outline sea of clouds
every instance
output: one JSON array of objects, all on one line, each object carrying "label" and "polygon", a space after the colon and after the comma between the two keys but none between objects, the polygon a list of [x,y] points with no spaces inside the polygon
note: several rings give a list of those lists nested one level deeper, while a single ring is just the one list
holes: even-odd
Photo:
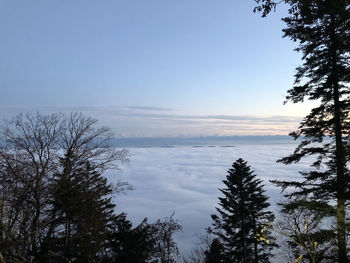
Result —
[{"label": "sea of clouds", "polygon": [[310,162],[306,160],[296,164],[286,166],[276,162],[277,159],[292,153],[296,145],[295,143],[258,144],[243,144],[232,147],[217,146],[213,147],[178,146],[174,147],[128,148],[130,155],[130,163],[121,165],[121,171],[111,172],[107,175],[113,183],[120,179],[129,182],[135,189],[124,194],[115,196],[118,212],[126,212],[135,225],[140,223],[145,216],[152,222],[157,219],[169,216],[175,211],[175,217],[183,227],[183,232],[176,234],[176,240],[182,254],[188,254],[196,243],[206,227],[211,226],[211,214],[215,212],[220,194],[218,189],[224,186],[222,182],[233,162],[239,158],[244,158],[262,181],[265,185],[266,193],[270,198],[270,202],[274,210],[278,210],[276,204],[282,197],[280,189],[268,181],[274,179],[301,179],[298,171],[307,169]]}]

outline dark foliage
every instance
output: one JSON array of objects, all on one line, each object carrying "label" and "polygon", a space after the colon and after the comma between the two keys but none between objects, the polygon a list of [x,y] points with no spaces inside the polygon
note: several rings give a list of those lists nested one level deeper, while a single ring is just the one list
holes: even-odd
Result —
[{"label": "dark foliage", "polygon": [[256,178],[256,176],[244,160],[238,159],[229,170],[226,180],[224,180],[225,188],[220,189],[224,197],[219,198],[219,202],[220,208],[217,208],[218,215],[212,215],[213,223],[215,229],[215,233],[219,238],[224,248],[224,257],[227,262],[268,262],[271,255],[271,250],[275,245],[268,226],[273,222],[274,216],[272,212],[268,210],[269,206],[268,199],[264,193],[262,181]]},{"label": "dark foliage", "polygon": [[159,220],[152,224],[148,224],[146,219],[134,229],[125,214],[115,215],[115,206],[111,200],[112,194],[131,188],[127,183],[120,182],[116,185],[109,184],[103,174],[107,169],[116,168],[118,161],[127,161],[127,151],[117,151],[111,148],[108,143],[111,135],[108,128],[96,128],[96,120],[77,114],[66,116],[59,114],[48,116],[38,114],[34,117],[30,115],[20,115],[5,124],[2,134],[7,143],[1,148],[0,171],[0,187],[1,191],[0,210],[0,257],[9,262],[97,262],[101,261],[112,262],[174,262],[178,254],[177,246],[173,239],[174,233],[181,231],[181,227],[172,215],[164,220]]},{"label": "dark foliage", "polygon": [[[54,247],[49,246],[45,248],[77,262],[93,262],[98,254],[98,252],[103,250],[108,233],[108,228],[115,218],[114,211],[115,206],[111,201],[111,195],[113,192],[113,188],[99,172],[92,170],[88,161],[76,167],[74,172],[71,172],[69,177],[63,174],[57,175],[57,180],[53,194],[53,206],[52,217],[55,216],[55,228],[52,232],[55,237]],[[49,236],[48,239],[53,240]]]},{"label": "dark foliage", "polygon": [[176,244],[173,239],[174,234],[182,230],[182,228],[172,215],[164,220],[157,220],[155,223],[149,224],[146,219],[136,227],[132,229],[132,223],[127,219],[125,214],[120,214],[115,220],[107,240],[108,252],[103,258],[103,262],[134,263],[171,263],[176,262],[176,258],[178,257],[178,249]]},{"label": "dark foliage", "polygon": [[207,251],[205,251],[205,263],[220,263],[225,262],[224,253],[224,246],[223,246],[218,238],[215,238],[210,245],[209,250]]},{"label": "dark foliage", "polygon": [[133,229],[132,227],[132,223],[127,219],[125,214],[120,214],[116,219],[115,217],[114,223],[107,239],[107,245],[109,249],[108,255],[105,255],[102,262],[134,263],[153,262],[152,260],[154,251],[155,243],[152,226],[148,224],[146,219],[139,225]]},{"label": "dark foliage", "polygon": [[[301,142],[292,155],[279,160],[286,164],[297,162],[308,156],[314,156],[313,166],[316,170],[300,172],[303,177],[303,181],[274,181],[284,189],[291,187],[297,189],[287,197],[321,202],[336,202],[336,208],[333,215],[337,220],[338,262],[347,262],[346,233],[346,208],[350,196],[349,185],[349,172],[348,168],[350,148],[350,124],[349,119],[350,101],[349,97],[350,67],[350,1],[344,0],[285,0],[280,2],[289,5],[289,16],[283,19],[287,26],[284,30],[284,35],[298,43],[297,51],[302,53],[303,65],[297,68],[294,87],[288,91],[287,100],[296,103],[306,100],[316,100],[320,105],[316,107],[304,118],[297,131],[290,134],[296,139],[300,138]],[[271,0],[257,0],[259,5],[255,11],[262,11],[264,16],[278,5]]]},{"label": "dark foliage", "polygon": [[20,115],[5,123],[2,132],[2,137],[6,142],[0,150],[0,261],[11,262],[109,262],[155,262],[170,263],[175,262],[178,255],[177,245],[172,238],[175,233],[182,230],[174,215],[149,225],[146,219],[134,229],[124,213],[115,215],[115,205],[112,201],[112,194],[132,188],[126,182],[119,182],[115,185],[109,184],[103,174],[106,170],[116,168],[118,163],[127,160],[127,152],[123,150],[115,150],[109,146],[111,134],[108,128],[97,128],[95,119],[86,117],[81,114],[72,114],[68,116],[57,114],[46,116],[38,114],[35,116],[29,115]]}]

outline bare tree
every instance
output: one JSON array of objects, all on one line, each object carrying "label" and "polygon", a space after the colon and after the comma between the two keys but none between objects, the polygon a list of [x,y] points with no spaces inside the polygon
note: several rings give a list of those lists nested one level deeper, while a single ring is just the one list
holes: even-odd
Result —
[{"label": "bare tree", "polygon": [[176,259],[180,256],[179,251],[176,243],[173,238],[174,234],[182,231],[182,227],[179,223],[174,217],[174,213],[169,217],[168,217],[163,220],[158,219],[152,226],[154,230],[155,246],[155,256],[156,262],[165,263],[172,263],[177,262]]},{"label": "bare tree", "polygon": [[[62,227],[62,211],[58,211],[54,201],[54,194],[58,184],[62,178],[71,178],[73,174],[80,172],[84,166],[84,176],[93,175],[94,180],[108,169],[118,168],[118,162],[127,160],[127,151],[113,149],[109,144],[112,134],[108,128],[97,128],[97,120],[78,113],[73,113],[68,116],[62,114],[38,115],[20,114],[9,121],[5,121],[1,131],[2,144],[0,150],[0,216],[1,220],[0,231],[0,248],[4,255],[22,255],[27,258],[31,257],[38,258],[47,253],[45,245]],[[117,192],[128,187],[126,183],[120,182],[114,186],[107,184],[106,179],[100,179],[96,182],[100,186],[106,185],[109,190],[105,191],[107,204],[111,200],[106,197],[112,192]],[[68,238],[69,222],[66,222],[63,228]]]},{"label": "bare tree", "polygon": [[60,126],[61,114],[54,114],[50,116],[45,116],[38,114],[34,116],[28,114],[24,115],[21,114],[9,121],[6,121],[2,130],[2,140],[5,142],[0,151],[0,178],[1,200],[3,207],[2,213],[7,212],[7,223],[11,230],[4,238],[20,244],[16,246],[10,246],[14,249],[13,253],[21,254],[36,255],[45,234],[45,230],[48,223],[47,218],[43,215],[49,206],[48,200],[50,176],[57,171],[58,167],[57,158],[57,145]]},{"label": "bare tree", "polygon": [[79,161],[88,161],[93,169],[98,169],[101,173],[108,169],[114,168],[118,168],[118,161],[127,161],[127,150],[117,150],[111,147],[110,141],[113,135],[109,127],[96,127],[98,120],[90,117],[87,117],[80,113],[72,113],[62,121],[62,128],[60,131],[59,147],[64,151],[63,156],[64,161],[63,166],[67,173],[74,170]]},{"label": "bare tree", "polygon": [[206,230],[205,234],[201,235],[195,245],[192,249],[190,253],[187,257],[183,256],[183,262],[186,263],[205,263],[206,258],[206,254],[210,249],[210,247],[214,238],[215,238],[210,228],[206,228]]},{"label": "bare tree", "polygon": [[[114,213],[114,206],[111,202],[111,193],[119,191],[128,187],[130,188],[128,184],[120,182],[113,186],[100,176],[108,169],[117,169],[119,162],[127,161],[127,150],[117,150],[109,144],[112,134],[109,128],[103,127],[97,127],[97,120],[83,115],[80,113],[73,113],[62,120],[60,134],[58,144],[62,152],[59,159],[60,165],[60,169],[58,173],[54,175],[54,180],[52,192],[54,197],[51,213],[52,223],[47,234],[47,241],[58,235],[63,237],[63,253],[65,257],[70,257],[73,239],[83,235],[81,228],[89,226],[87,232],[95,232],[91,239],[94,245],[84,244],[91,248],[84,253],[85,256],[99,249],[103,242],[103,235],[107,231],[106,223],[113,221]],[[77,217],[84,217],[84,222],[79,219],[77,223]],[[86,212],[94,210],[93,214]],[[91,225],[92,221],[96,224]],[[73,254],[77,254],[76,250]]]},{"label": "bare tree", "polygon": [[324,203],[323,210],[319,208],[310,209],[311,205],[309,204],[302,208],[294,203],[289,201],[280,204],[282,207],[280,214],[281,217],[274,228],[274,231],[281,235],[281,239],[285,240],[287,247],[283,248],[289,258],[293,261],[303,262],[304,258],[308,262],[333,262],[336,260],[334,256],[335,252],[335,244],[336,238],[334,229],[330,229],[328,225],[330,224],[330,217],[325,217],[332,211],[328,211],[333,208]]}]

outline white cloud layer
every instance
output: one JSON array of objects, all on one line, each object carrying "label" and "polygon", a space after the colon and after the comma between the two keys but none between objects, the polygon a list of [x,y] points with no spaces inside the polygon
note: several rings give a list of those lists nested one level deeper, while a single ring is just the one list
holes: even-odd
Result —
[{"label": "white cloud layer", "polygon": [[176,239],[183,253],[188,253],[206,226],[211,226],[211,220],[210,215],[215,212],[215,207],[217,206],[219,193],[218,189],[223,187],[222,180],[227,176],[227,171],[235,160],[242,158],[246,160],[259,177],[264,181],[271,204],[275,207],[277,201],[281,198],[280,189],[271,184],[269,180],[274,179],[299,178],[298,170],[308,169],[308,162],[304,161],[295,165],[287,166],[275,163],[277,159],[292,153],[296,144],[277,144],[273,145],[240,145],[231,148],[219,147],[212,148],[208,147],[194,148],[189,146],[170,148],[130,148],[130,161],[129,165],[123,165],[122,170],[115,175],[109,174],[108,176],[113,181],[120,179],[127,181],[135,187],[135,191],[131,191],[126,195],[115,196],[119,212],[125,211],[135,224],[139,223],[145,216],[152,220],[168,216],[175,210],[175,216],[183,226],[183,233],[176,234]]}]

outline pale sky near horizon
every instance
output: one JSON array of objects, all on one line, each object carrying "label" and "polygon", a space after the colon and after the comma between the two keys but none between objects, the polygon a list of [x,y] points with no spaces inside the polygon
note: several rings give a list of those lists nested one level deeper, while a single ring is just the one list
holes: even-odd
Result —
[{"label": "pale sky near horizon", "polygon": [[0,99],[1,117],[8,117],[21,111],[63,111],[78,110],[100,119],[103,124],[111,125],[117,133],[127,136],[166,136],[270,134],[285,134],[298,123],[299,118],[308,112],[310,106],[289,104],[282,106],[287,90],[292,86],[294,69],[300,62],[300,56],[293,51],[295,45],[288,39],[282,39],[283,23],[280,18],[286,13],[282,8],[265,19],[253,13],[254,1],[250,0],[77,0],[33,0],[29,1],[11,0],[0,0],[0,80],[1,94]]}]

